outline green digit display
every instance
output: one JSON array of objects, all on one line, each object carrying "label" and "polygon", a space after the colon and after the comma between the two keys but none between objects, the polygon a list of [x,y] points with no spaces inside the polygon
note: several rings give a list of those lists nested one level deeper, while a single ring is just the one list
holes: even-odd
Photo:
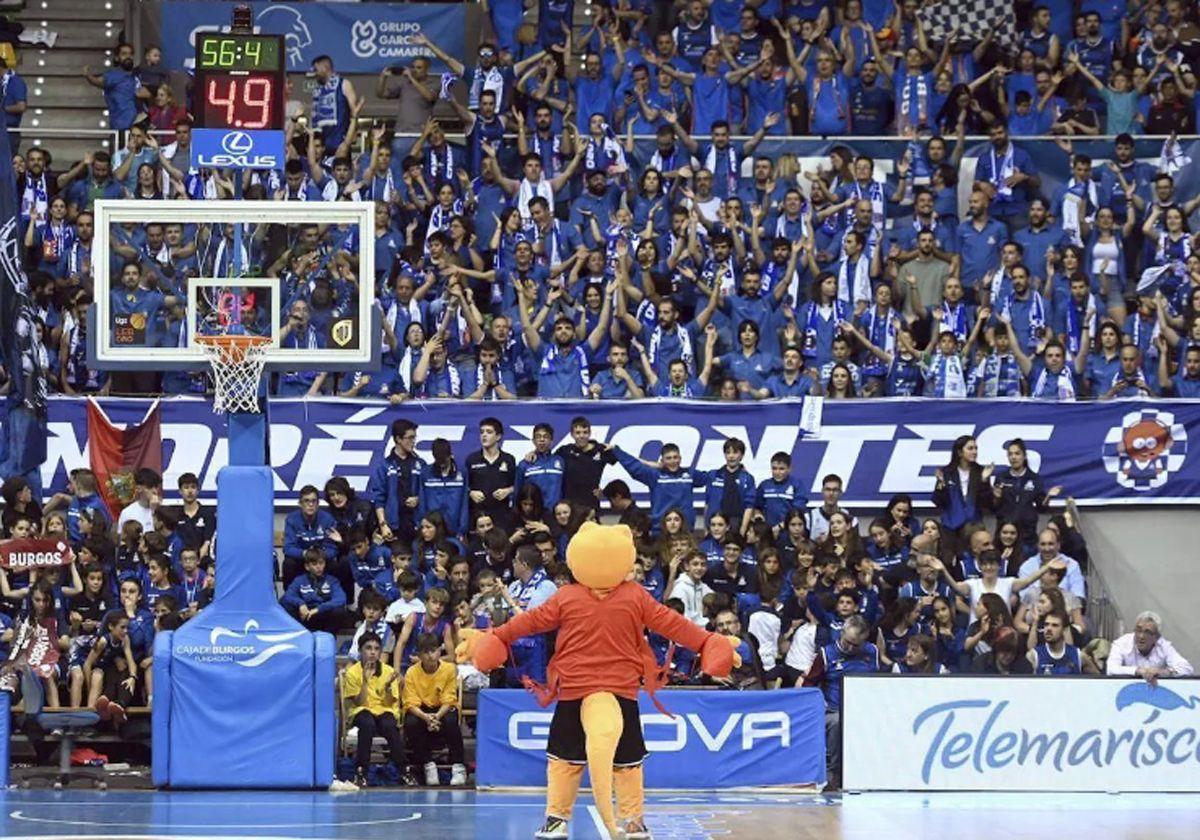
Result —
[{"label": "green digit display", "polygon": [[263,70],[275,72],[283,70],[281,49],[278,36],[236,35],[211,33],[200,35],[197,40],[197,69],[244,70]]}]

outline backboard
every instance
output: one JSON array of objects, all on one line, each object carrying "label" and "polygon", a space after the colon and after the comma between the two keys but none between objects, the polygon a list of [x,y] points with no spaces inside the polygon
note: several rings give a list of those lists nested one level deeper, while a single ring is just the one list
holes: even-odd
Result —
[{"label": "backboard", "polygon": [[193,336],[245,332],[270,338],[267,370],[369,371],[378,367],[381,327],[375,302],[373,206],[370,202],[332,202],[99,200],[95,202],[95,233],[92,258],[95,291],[88,333],[89,364],[103,370],[203,370],[208,365]]}]

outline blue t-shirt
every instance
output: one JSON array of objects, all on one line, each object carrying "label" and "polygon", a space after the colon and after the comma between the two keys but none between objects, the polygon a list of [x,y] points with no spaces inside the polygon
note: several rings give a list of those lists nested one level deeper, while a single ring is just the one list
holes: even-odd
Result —
[{"label": "blue t-shirt", "polygon": [[111,127],[115,130],[127,130],[132,126],[138,114],[137,92],[141,85],[140,79],[135,73],[114,67],[103,74],[103,89]]}]

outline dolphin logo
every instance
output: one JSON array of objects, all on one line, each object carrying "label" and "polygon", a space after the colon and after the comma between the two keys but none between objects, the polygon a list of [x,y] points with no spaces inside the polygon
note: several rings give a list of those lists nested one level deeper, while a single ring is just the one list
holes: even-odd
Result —
[{"label": "dolphin logo", "polygon": [[1154,686],[1141,681],[1124,686],[1119,692],[1115,702],[1118,711],[1136,705],[1145,705],[1154,709],[1144,723],[1149,723],[1156,719],[1163,711],[1173,711],[1181,708],[1194,709],[1200,704],[1200,697],[1192,696],[1186,699],[1170,689],[1160,685]]},{"label": "dolphin logo", "polygon": [[302,65],[302,51],[313,44],[313,37],[300,12],[291,6],[276,4],[265,8],[256,16],[256,25],[260,32],[284,35],[289,66]]}]

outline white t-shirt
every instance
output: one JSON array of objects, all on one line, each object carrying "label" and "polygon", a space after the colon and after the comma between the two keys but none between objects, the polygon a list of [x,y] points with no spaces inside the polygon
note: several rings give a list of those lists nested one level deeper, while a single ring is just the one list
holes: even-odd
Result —
[{"label": "white t-shirt", "polygon": [[773,613],[761,610],[750,615],[748,622],[749,633],[758,644],[759,654],[763,669],[768,671],[776,666],[778,655],[778,644],[781,628],[781,619]]},{"label": "white t-shirt", "polygon": [[117,525],[118,534],[127,521],[136,521],[142,525],[143,533],[148,533],[154,529],[152,508],[135,501],[123,509],[120,514]]},{"label": "white t-shirt", "polygon": [[418,597],[410,601],[399,599],[390,604],[385,615],[385,621],[389,624],[401,624],[411,613],[425,613],[425,605]]},{"label": "white t-shirt", "polygon": [[970,489],[970,469],[965,470],[960,468],[958,471],[960,482],[960,491],[964,500],[967,499]]},{"label": "white t-shirt", "polygon": [[990,590],[986,589],[982,578],[975,578],[964,581],[970,588],[969,606],[973,610],[983,594],[989,591],[1002,597],[1006,603],[1011,609],[1012,588],[1017,579],[1009,577],[1000,577],[996,579],[995,588]]},{"label": "white t-shirt", "polygon": [[793,635],[784,661],[787,666],[805,675],[811,668],[816,655],[815,633],[818,627],[813,623],[807,623],[800,626]]}]

